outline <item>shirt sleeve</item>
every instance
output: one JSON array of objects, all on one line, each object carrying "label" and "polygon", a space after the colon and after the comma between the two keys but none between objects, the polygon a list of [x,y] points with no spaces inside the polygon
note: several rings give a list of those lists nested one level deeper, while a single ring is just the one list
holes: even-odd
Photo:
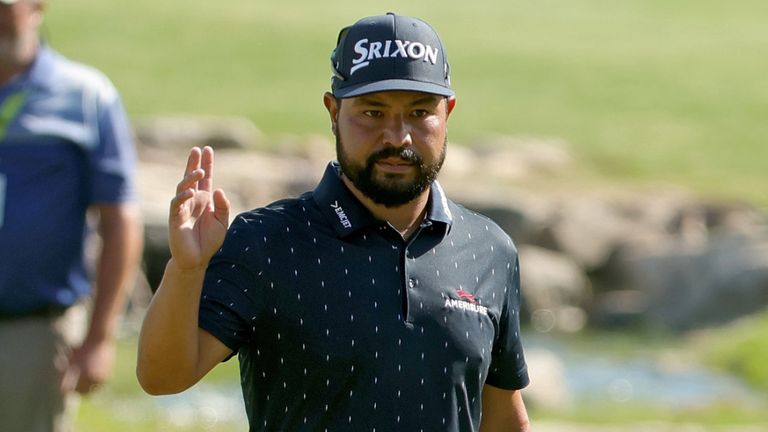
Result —
[{"label": "shirt sleeve", "polygon": [[525,361],[520,330],[520,321],[519,317],[520,305],[520,283],[519,262],[517,254],[514,250],[514,264],[509,274],[505,297],[505,301],[499,321],[499,333],[493,348],[491,362],[486,383],[498,388],[510,390],[522,389],[529,384],[529,378]]},{"label": "shirt sleeve", "polygon": [[259,261],[246,252],[255,249],[249,247],[249,239],[254,237],[252,231],[242,217],[238,217],[230,227],[222,247],[212,259],[206,271],[199,312],[199,327],[207,331],[235,352],[255,334],[258,321],[262,315],[263,299],[258,281],[258,272],[253,265]]},{"label": "shirt sleeve", "polygon": [[91,155],[91,201],[99,203],[116,203],[136,200],[137,195],[135,183],[136,157],[132,130],[120,97],[114,87],[96,98],[97,134],[97,143]]}]

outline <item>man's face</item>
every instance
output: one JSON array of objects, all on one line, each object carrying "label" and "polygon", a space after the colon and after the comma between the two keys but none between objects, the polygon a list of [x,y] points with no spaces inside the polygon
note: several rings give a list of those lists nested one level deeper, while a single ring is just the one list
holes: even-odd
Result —
[{"label": "man's face", "polygon": [[409,202],[424,192],[437,177],[446,155],[446,122],[456,99],[418,92],[393,91],[368,94],[337,101],[326,96],[326,104],[335,120],[334,127],[336,137],[337,157],[343,173],[357,189],[376,203],[389,207],[396,207]]},{"label": "man's face", "polygon": [[24,66],[34,58],[38,42],[37,32],[42,18],[43,4],[40,0],[19,0],[18,2],[8,5],[0,2],[0,64],[12,66]]}]

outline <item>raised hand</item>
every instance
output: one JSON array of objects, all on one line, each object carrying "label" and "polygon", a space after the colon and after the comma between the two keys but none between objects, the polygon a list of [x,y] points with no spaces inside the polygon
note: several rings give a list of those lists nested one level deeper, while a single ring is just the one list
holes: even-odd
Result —
[{"label": "raised hand", "polygon": [[200,270],[206,267],[209,260],[222,244],[228,227],[230,204],[222,189],[212,190],[213,178],[214,153],[212,147],[194,148],[190,151],[183,179],[178,183],[175,197],[171,200],[169,219],[169,246],[175,265],[182,270]]}]

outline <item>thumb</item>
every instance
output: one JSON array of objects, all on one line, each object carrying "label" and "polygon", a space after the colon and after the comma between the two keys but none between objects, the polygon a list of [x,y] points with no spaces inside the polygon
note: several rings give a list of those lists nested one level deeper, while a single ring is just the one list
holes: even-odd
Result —
[{"label": "thumb", "polygon": [[71,363],[64,372],[61,379],[59,388],[62,395],[68,394],[74,391],[76,387],[80,377],[81,372],[80,367],[73,363]]},{"label": "thumb", "polygon": [[228,226],[229,217],[230,209],[231,205],[223,190],[217,188],[213,194],[214,214],[217,220],[221,222],[224,227]]}]

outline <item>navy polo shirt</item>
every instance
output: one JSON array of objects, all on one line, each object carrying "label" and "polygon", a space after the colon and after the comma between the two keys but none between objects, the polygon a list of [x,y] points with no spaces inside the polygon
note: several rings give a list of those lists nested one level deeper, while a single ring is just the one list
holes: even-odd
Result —
[{"label": "navy polo shirt", "polygon": [[437,182],[432,185],[427,215],[417,232],[407,242],[388,224],[374,218],[341,181],[337,164],[330,164],[317,188],[295,199],[283,200],[238,216],[232,224],[221,250],[213,257],[207,272],[200,309],[200,326],[239,354],[242,388],[251,430],[320,431],[474,431],[479,429],[482,387],[487,383],[503,389],[519,389],[527,385],[528,377],[519,334],[519,274],[517,252],[511,240],[495,223],[448,200]]}]

